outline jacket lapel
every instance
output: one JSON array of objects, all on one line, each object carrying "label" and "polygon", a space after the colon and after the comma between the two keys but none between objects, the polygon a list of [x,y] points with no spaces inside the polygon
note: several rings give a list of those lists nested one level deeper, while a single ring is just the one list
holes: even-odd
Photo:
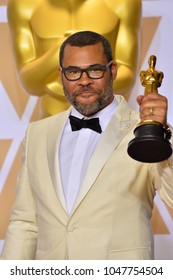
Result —
[{"label": "jacket lapel", "polygon": [[58,197],[60,202],[67,213],[66,203],[63,190],[61,179],[59,163],[58,156],[58,151],[62,133],[63,131],[64,126],[68,117],[70,113],[70,109],[62,113],[57,117],[53,117],[55,121],[50,121],[50,124],[48,129],[47,142],[47,155],[49,168],[50,174],[55,191]]},{"label": "jacket lapel", "polygon": [[132,112],[134,113],[128,106],[125,100],[120,96],[118,96],[117,99],[119,106],[118,106],[115,114],[111,120],[103,134],[97,147],[91,159],[85,176],[75,203],[73,208],[73,212],[74,212],[93,184],[100,172],[102,168],[106,162],[113,151],[128,132],[137,122],[139,119],[138,114],[135,113],[135,117],[131,118]]}]

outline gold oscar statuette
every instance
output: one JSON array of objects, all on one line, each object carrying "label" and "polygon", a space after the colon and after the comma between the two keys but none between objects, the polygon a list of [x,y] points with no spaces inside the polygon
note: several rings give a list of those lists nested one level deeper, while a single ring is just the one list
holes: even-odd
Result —
[{"label": "gold oscar statuette", "polygon": [[[130,141],[128,145],[128,152],[129,156],[138,161],[151,163],[155,162],[159,162],[168,159],[172,153],[172,149],[171,144],[169,140],[171,136],[171,133],[168,127],[164,127],[161,123],[151,119],[152,120],[145,120],[138,123],[134,131],[135,138]],[[162,82],[163,76],[164,78],[163,72],[158,71],[155,69],[156,61],[156,56],[152,55],[148,59],[149,65],[149,69],[140,71],[140,77],[141,83],[145,88],[144,94],[154,92],[158,93],[158,87],[160,87]],[[151,114],[152,117],[152,111]]]}]

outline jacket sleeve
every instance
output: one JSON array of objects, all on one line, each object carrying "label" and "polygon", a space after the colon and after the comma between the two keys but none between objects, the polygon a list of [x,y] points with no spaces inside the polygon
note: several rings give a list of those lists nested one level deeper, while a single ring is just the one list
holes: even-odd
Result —
[{"label": "jacket sleeve", "polygon": [[[173,154],[166,160],[152,165],[151,172],[152,179],[154,183],[154,185],[159,194],[160,198],[170,207],[173,208]],[[170,142],[173,148],[173,137],[172,135]],[[172,127],[170,127],[172,134],[173,135],[173,129]]]},{"label": "jacket sleeve", "polygon": [[4,245],[2,252],[1,259],[21,260],[34,259],[36,250],[37,231],[35,209],[34,197],[33,195],[28,176],[27,159],[27,135],[24,141],[23,146],[22,167],[19,173],[17,181],[16,194],[16,199],[12,209],[9,225],[8,227]]}]

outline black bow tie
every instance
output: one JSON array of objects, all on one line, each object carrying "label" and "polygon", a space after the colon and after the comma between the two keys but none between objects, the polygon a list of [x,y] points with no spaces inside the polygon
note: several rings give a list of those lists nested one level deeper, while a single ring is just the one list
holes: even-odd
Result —
[{"label": "black bow tie", "polygon": [[76,117],[72,116],[69,116],[71,126],[72,130],[73,131],[80,130],[82,128],[88,128],[93,130],[99,133],[103,132],[102,131],[101,127],[99,123],[99,118],[85,119],[80,119]]}]

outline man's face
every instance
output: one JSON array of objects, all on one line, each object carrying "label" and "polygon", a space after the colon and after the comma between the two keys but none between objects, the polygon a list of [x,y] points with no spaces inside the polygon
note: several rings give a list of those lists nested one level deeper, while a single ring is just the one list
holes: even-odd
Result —
[{"label": "man's face", "polygon": [[[117,65],[113,62],[109,68],[105,72],[103,77],[99,79],[92,79],[84,72],[79,80],[73,81],[67,80],[63,73],[59,71],[61,78],[65,95],[69,102],[82,114],[86,116],[90,116],[94,114],[110,104],[113,99],[113,81],[116,77],[117,69]],[[101,43],[99,43],[94,45],[82,47],[78,47],[67,45],[64,50],[63,63],[63,69],[71,66],[80,68],[85,69],[92,65],[106,65],[108,62],[105,56],[103,48]]]}]

